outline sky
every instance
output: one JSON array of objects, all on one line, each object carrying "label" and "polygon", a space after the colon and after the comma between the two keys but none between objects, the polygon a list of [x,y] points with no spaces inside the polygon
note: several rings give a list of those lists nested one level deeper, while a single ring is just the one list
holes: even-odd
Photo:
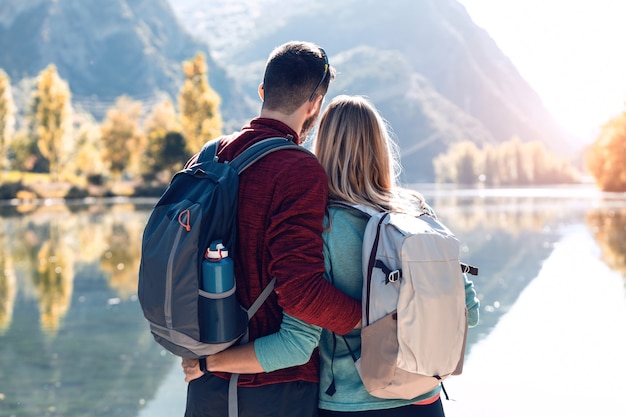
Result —
[{"label": "sky", "polygon": [[476,24],[487,31],[505,54],[509,57],[522,76],[541,97],[545,106],[560,124],[585,143],[591,143],[597,136],[599,126],[626,109],[626,4],[625,0],[460,0]]}]

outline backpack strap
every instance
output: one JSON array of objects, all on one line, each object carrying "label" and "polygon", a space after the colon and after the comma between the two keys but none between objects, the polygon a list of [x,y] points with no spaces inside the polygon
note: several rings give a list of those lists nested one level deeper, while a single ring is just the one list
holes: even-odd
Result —
[{"label": "backpack strap", "polygon": [[222,137],[218,137],[205,143],[198,155],[196,163],[206,162],[214,160],[217,160],[217,153]]},{"label": "backpack strap", "polygon": [[[239,374],[231,374],[228,389],[228,417],[238,417],[238,400],[237,383]],[[268,284],[247,311],[248,315],[248,319],[249,321],[272,292],[275,286],[276,278],[274,277]],[[246,328],[246,332],[242,338],[240,343],[247,343],[249,336],[248,328]]]},{"label": "backpack strap", "polygon": [[236,169],[239,174],[246,170],[249,166],[268,154],[281,149],[292,149],[304,152],[314,157],[312,153],[305,148],[292,142],[289,138],[277,137],[265,139],[252,145],[246,149],[239,155],[229,162],[232,167]]},{"label": "backpack strap", "polygon": [[[362,205],[354,205],[338,200],[330,200],[328,204],[329,207],[340,207],[360,213],[360,214],[369,218],[379,213],[377,210],[371,207]],[[462,273],[477,276],[479,270],[477,267],[461,262],[460,267]],[[430,206],[427,206],[423,214],[429,216],[436,218],[434,212]],[[388,275],[393,272],[387,269],[388,270],[384,272]],[[381,263],[383,267],[385,265]],[[380,265],[374,265],[378,267]]]},{"label": "backpack strap", "polygon": [[[254,144],[247,148],[239,155],[231,161],[227,162],[237,170],[238,174],[240,174],[251,165],[266,155],[275,151],[282,149],[292,149],[302,151],[314,156],[311,152],[302,146],[296,144],[291,140],[291,136],[285,137],[274,137],[262,140]],[[221,141],[223,137],[218,137],[205,143],[198,155],[196,163],[212,161],[217,161],[218,157],[217,154]]]},{"label": "backpack strap", "polygon": [[359,214],[362,216],[369,218],[379,213],[380,212],[372,207],[361,205],[355,205],[347,203],[343,201],[333,199],[328,201],[328,207],[341,207],[351,211]]}]

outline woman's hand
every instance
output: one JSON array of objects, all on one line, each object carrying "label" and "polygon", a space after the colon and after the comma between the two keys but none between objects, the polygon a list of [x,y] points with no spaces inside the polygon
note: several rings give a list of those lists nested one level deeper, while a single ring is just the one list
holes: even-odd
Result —
[{"label": "woman's hand", "polygon": [[181,363],[185,376],[185,382],[189,382],[202,376],[204,373],[200,370],[199,361],[198,359],[183,358]]}]

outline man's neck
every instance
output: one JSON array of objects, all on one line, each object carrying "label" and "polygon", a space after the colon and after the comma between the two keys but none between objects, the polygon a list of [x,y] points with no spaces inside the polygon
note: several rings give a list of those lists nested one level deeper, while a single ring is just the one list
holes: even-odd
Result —
[{"label": "man's neck", "polygon": [[287,115],[281,112],[272,110],[262,109],[260,113],[259,117],[277,120],[285,124],[297,133],[299,134],[300,130],[302,129],[303,119],[299,112],[295,112],[289,115]]}]

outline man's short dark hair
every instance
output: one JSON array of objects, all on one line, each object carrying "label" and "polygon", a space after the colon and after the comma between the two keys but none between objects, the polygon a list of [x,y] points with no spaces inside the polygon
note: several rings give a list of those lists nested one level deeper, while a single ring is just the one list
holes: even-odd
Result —
[{"label": "man's short dark hair", "polygon": [[[313,43],[307,42],[292,41],[279,46],[271,53],[267,62],[263,81],[264,97],[263,107],[269,110],[276,110],[286,114],[291,114],[310,98],[318,83],[319,86],[315,94],[326,95],[330,81],[334,78],[335,72],[331,66],[325,73],[326,57],[322,49]],[[324,80],[319,84],[324,75]]]}]

